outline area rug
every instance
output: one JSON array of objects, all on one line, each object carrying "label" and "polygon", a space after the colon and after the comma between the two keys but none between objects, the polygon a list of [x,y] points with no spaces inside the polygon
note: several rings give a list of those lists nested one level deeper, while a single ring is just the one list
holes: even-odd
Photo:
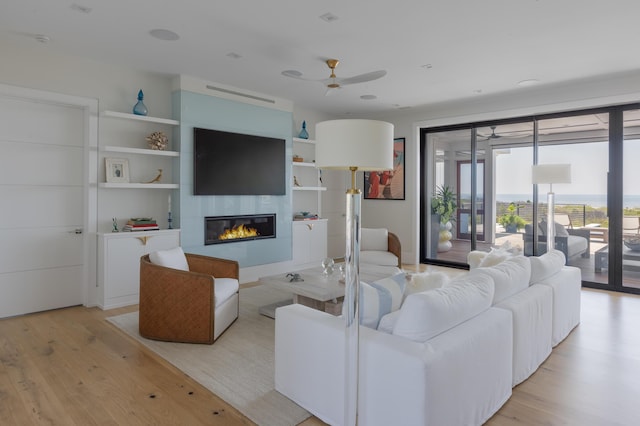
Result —
[{"label": "area rug", "polygon": [[138,334],[138,311],[106,319],[188,375],[238,410],[258,425],[281,426],[296,425],[312,415],[278,392],[274,390],[274,320],[258,314],[259,307],[292,297],[286,293],[261,286],[240,289],[240,312],[238,320],[212,345],[203,345],[163,342],[145,339]]}]

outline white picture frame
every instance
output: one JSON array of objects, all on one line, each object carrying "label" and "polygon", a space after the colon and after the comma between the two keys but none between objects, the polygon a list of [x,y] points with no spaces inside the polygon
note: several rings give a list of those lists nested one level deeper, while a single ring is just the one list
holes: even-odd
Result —
[{"label": "white picture frame", "polygon": [[129,183],[129,166],[128,159],[114,158],[105,158],[106,183]]}]

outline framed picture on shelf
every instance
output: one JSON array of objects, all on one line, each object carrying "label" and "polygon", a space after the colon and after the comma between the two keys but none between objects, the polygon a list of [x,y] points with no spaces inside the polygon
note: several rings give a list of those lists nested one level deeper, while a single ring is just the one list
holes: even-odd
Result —
[{"label": "framed picture on shelf", "polygon": [[105,158],[106,182],[111,183],[128,183],[130,178],[129,177],[129,165],[127,159],[111,158]]},{"label": "framed picture on shelf", "polygon": [[404,175],[405,159],[405,138],[395,138],[393,146],[393,171],[374,172],[374,171],[364,173],[364,199],[402,200],[405,200],[405,179]]}]

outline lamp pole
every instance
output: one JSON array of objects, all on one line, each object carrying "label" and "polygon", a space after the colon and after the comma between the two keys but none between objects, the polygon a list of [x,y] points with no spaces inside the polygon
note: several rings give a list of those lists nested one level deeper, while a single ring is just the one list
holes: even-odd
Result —
[{"label": "lamp pole", "polygon": [[345,399],[344,412],[345,426],[357,424],[358,384],[359,376],[358,372],[359,348],[359,263],[361,225],[360,221],[361,207],[361,191],[355,186],[355,178],[357,167],[350,167],[352,186],[346,191],[346,224],[345,281],[345,297],[343,302],[346,306],[345,325]]}]

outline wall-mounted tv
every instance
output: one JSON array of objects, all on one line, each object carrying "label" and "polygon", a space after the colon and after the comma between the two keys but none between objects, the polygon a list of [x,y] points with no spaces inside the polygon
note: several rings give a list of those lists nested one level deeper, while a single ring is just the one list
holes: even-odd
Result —
[{"label": "wall-mounted tv", "polygon": [[194,128],[194,195],[286,195],[286,167],[285,163],[286,147],[286,141],[282,139],[235,133],[199,128]]}]

